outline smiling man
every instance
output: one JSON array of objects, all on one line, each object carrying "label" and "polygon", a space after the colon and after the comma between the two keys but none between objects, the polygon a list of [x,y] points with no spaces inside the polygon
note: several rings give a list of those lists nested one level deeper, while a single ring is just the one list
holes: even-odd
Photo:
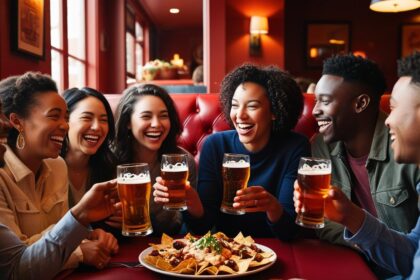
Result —
[{"label": "smiling man", "polygon": [[[415,185],[420,179],[420,175],[415,165],[399,164],[395,161],[388,129],[385,124],[386,114],[380,111],[380,99],[386,87],[384,76],[376,64],[372,61],[351,55],[331,57],[324,62],[323,74],[315,89],[316,98],[317,102],[313,110],[313,115],[317,120],[320,127],[320,133],[314,140],[312,144],[312,152],[313,156],[324,158],[330,158],[332,162],[332,177],[331,184],[340,188],[354,203],[382,221],[391,228],[403,232],[408,232],[415,226],[419,212],[417,208],[417,197]],[[336,223],[328,222],[325,228],[317,231],[320,238],[332,242],[346,245],[343,239],[343,227]]]}]

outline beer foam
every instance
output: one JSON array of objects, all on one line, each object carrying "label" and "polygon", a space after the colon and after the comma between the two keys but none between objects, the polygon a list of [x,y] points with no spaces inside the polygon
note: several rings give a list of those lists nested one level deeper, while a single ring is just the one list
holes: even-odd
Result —
[{"label": "beer foam", "polygon": [[331,167],[326,164],[321,163],[321,164],[310,166],[306,164],[305,164],[298,170],[298,174],[307,175],[326,175],[331,173]]},{"label": "beer foam", "polygon": [[227,161],[223,163],[223,167],[232,168],[246,168],[250,167],[250,163],[243,160],[239,161]]},{"label": "beer foam", "polygon": [[188,171],[188,166],[185,164],[181,163],[177,163],[174,165],[175,164],[170,164],[164,165],[161,169],[162,171],[167,172],[173,172]]},{"label": "beer foam", "polygon": [[117,183],[132,184],[142,184],[146,183],[151,182],[151,180],[149,174],[144,174],[144,173],[136,175],[134,174],[128,173],[126,173],[121,176],[117,178]]}]

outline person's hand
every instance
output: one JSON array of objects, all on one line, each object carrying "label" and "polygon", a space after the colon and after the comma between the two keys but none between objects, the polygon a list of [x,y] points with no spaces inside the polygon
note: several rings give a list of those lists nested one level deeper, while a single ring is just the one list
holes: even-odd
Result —
[{"label": "person's hand", "polygon": [[100,241],[96,240],[89,240],[82,242],[80,245],[81,250],[83,254],[83,262],[84,264],[96,267],[98,269],[102,269],[107,265],[110,260],[110,254],[108,250],[102,245]]},{"label": "person's hand", "polygon": [[276,197],[275,197],[267,191],[261,186],[251,186],[244,189],[238,190],[234,199],[233,207],[239,209],[243,209],[247,212],[266,212],[268,219],[273,223],[277,222],[280,218],[283,213],[283,208],[279,202]]},{"label": "person's hand", "polygon": [[105,220],[105,223],[114,228],[122,229],[122,213],[121,211],[117,211],[114,215],[112,215]]},{"label": "person's hand", "polygon": [[[191,215],[197,218],[203,216],[204,212],[202,204],[198,194],[195,189],[191,187],[191,186],[188,180],[185,187],[185,198],[188,211]],[[163,183],[163,179],[160,177],[156,177],[156,181],[153,187],[154,189],[153,194],[155,203],[164,204],[169,202],[169,197],[168,188]]]},{"label": "person's hand", "polygon": [[112,180],[107,182],[99,183],[95,184],[82,198],[71,210],[72,214],[79,222],[85,226],[92,222],[101,220],[113,214],[118,210],[121,209],[121,202],[115,203],[118,199],[118,194],[116,188],[116,180]]},{"label": "person's hand", "polygon": [[113,254],[117,253],[119,248],[117,239],[110,233],[109,233],[99,228],[92,231],[89,237],[90,240],[94,240],[99,242],[107,252],[109,254]]},{"label": "person's hand", "polygon": [[[330,190],[328,191],[328,195],[325,200],[324,216],[330,220],[344,225],[353,233],[357,232],[357,231],[361,226],[363,222],[365,214],[364,214],[363,210],[350,201],[342,191],[338,187],[331,186]],[[303,195],[301,190],[297,181],[295,181],[294,188],[294,202],[295,210],[298,214],[302,211],[303,201]]]}]

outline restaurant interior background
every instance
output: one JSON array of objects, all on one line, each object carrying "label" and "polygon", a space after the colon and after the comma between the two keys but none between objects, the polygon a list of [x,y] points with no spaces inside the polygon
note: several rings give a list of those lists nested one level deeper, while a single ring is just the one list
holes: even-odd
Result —
[{"label": "restaurant interior background", "polygon": [[[321,67],[307,62],[307,27],[312,24],[343,24],[348,26],[348,51],[360,53],[377,62],[386,75],[388,86],[396,82],[396,60],[402,55],[403,28],[408,25],[420,30],[420,9],[398,13],[378,13],[369,9],[370,0],[211,0],[30,0],[44,3],[43,56],[36,56],[14,49],[14,15],[15,3],[22,0],[0,0],[0,79],[29,71],[38,71],[50,74],[58,70],[58,80],[61,89],[74,85],[94,87],[105,93],[120,93],[131,82],[141,78],[142,67],[146,62],[156,59],[171,61],[176,53],[180,56],[175,61],[190,66],[196,51],[203,45],[204,82],[208,92],[218,92],[223,76],[238,65],[249,62],[265,65],[274,64],[289,71],[293,76],[307,77],[315,80],[320,77]],[[250,53],[250,16],[263,16],[268,18],[268,34],[261,35],[260,50],[257,54]],[[69,47],[72,43],[68,36],[74,33],[74,26],[83,26],[84,38],[76,40],[83,53],[81,57],[72,54]],[[75,18],[67,14],[67,5],[69,1],[75,6],[80,2],[85,15],[79,13]],[[64,7],[51,17],[50,7],[59,3]],[[413,43],[420,48],[420,31],[416,31]],[[83,70],[76,73],[81,77],[73,78],[74,69],[69,69],[75,65]],[[169,8],[180,8],[179,14],[169,14]],[[53,59],[57,59],[62,63],[52,67]],[[184,71],[179,78],[191,78]],[[59,47],[52,40],[62,39]],[[54,25],[61,29],[51,30]],[[57,26],[57,20],[63,24]]]}]

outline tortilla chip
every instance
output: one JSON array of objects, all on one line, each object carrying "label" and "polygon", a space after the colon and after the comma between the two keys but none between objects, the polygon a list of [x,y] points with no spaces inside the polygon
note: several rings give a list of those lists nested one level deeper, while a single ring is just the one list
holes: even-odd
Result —
[{"label": "tortilla chip", "polygon": [[219,272],[224,272],[228,274],[235,274],[238,272],[236,272],[230,267],[225,265],[221,265],[219,268]]},{"label": "tortilla chip", "polygon": [[273,252],[263,252],[259,254],[264,258],[264,259],[269,258],[272,256],[273,256]]},{"label": "tortilla chip", "polygon": [[255,267],[262,266],[264,265],[273,262],[270,259],[266,258],[262,259],[260,262],[254,261],[256,260],[251,261],[250,265],[248,266],[251,267]]},{"label": "tortilla chip", "polygon": [[206,268],[202,271],[202,274],[208,273],[210,275],[217,275],[219,270],[218,269],[216,266],[210,266]]},{"label": "tortilla chip", "polygon": [[162,258],[160,257],[158,257],[158,259],[155,265],[158,268],[165,271],[171,271],[172,267],[169,263]]},{"label": "tortilla chip", "polygon": [[203,271],[209,264],[209,262],[207,261],[203,261],[198,264],[199,269],[197,270],[196,275],[200,275]]},{"label": "tortilla chip", "polygon": [[225,235],[225,234],[221,232],[216,232],[218,233],[213,234],[214,237],[219,238],[226,240],[229,238]]},{"label": "tortilla chip", "polygon": [[252,260],[251,258],[249,259],[242,259],[238,261],[237,260],[238,269],[239,267],[238,274],[239,274],[243,273],[247,271],[250,264]]},{"label": "tortilla chip", "polygon": [[255,243],[255,241],[250,237],[252,236],[248,236],[244,238],[244,242],[243,244],[247,246],[251,246],[250,245]]},{"label": "tortilla chip", "polygon": [[244,237],[241,231],[240,233],[239,231],[238,235],[234,238],[234,242],[235,241],[240,244],[243,244],[244,242]]},{"label": "tortilla chip", "polygon": [[193,258],[188,258],[188,259],[181,261],[176,267],[172,268],[173,273],[174,272],[183,273],[180,271],[183,271],[187,269],[191,269],[195,271],[192,272],[195,272],[197,264],[196,260]]},{"label": "tortilla chip", "polygon": [[173,240],[172,238],[164,233],[162,234],[161,243],[162,245],[171,246],[172,246]]}]

